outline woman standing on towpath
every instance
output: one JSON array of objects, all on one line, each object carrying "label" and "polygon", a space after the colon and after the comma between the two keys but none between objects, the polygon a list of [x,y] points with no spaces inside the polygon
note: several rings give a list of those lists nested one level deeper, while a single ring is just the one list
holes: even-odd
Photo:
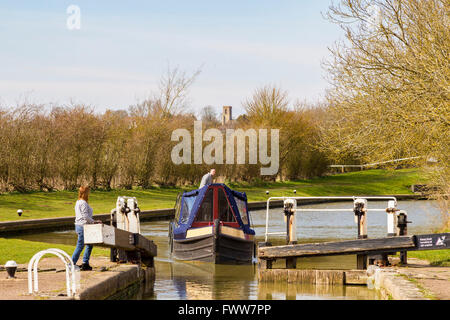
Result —
[{"label": "woman standing on towpath", "polygon": [[[80,186],[78,194],[78,199],[75,205],[75,229],[78,236],[77,244],[74,252],[72,256],[72,260],[75,266],[85,245],[84,242],[84,224],[102,223],[101,221],[93,219],[93,210],[88,203],[89,194],[90,190],[88,186]],[[94,245],[86,245],[86,249],[84,253],[81,268],[82,271],[88,271],[93,269],[89,264],[90,256]]]}]

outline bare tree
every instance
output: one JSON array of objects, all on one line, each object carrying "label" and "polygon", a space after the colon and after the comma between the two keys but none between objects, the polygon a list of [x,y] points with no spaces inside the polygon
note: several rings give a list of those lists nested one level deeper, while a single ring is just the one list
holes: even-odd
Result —
[{"label": "bare tree", "polygon": [[203,107],[200,112],[200,119],[204,122],[208,124],[217,125],[219,124],[218,117],[217,119],[217,114],[215,111],[214,107],[210,105]]},{"label": "bare tree", "polygon": [[249,118],[253,123],[273,125],[275,126],[281,124],[285,115],[288,110],[289,101],[288,97],[288,93],[274,86],[267,86],[256,89],[252,97],[246,100],[243,104]]}]

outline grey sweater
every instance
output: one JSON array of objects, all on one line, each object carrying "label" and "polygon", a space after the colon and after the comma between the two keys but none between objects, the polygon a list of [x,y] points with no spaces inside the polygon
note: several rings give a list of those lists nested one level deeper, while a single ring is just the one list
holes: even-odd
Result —
[{"label": "grey sweater", "polygon": [[199,189],[206,185],[211,184],[212,184],[212,177],[211,173],[206,173],[208,174],[205,174],[202,178]]},{"label": "grey sweater", "polygon": [[75,211],[76,215],[75,220],[75,225],[80,225],[91,224],[95,222],[93,218],[93,210],[85,200],[80,199],[79,201],[78,199],[75,205]]}]

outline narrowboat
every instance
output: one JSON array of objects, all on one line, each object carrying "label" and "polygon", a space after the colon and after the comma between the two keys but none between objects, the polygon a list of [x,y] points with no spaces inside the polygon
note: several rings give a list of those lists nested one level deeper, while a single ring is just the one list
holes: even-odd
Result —
[{"label": "narrowboat", "polygon": [[255,248],[255,233],[251,226],[246,194],[232,190],[224,184],[209,184],[200,189],[180,194],[175,205],[175,217],[169,226],[169,244],[172,257],[178,260],[213,262],[217,264],[252,264]]}]

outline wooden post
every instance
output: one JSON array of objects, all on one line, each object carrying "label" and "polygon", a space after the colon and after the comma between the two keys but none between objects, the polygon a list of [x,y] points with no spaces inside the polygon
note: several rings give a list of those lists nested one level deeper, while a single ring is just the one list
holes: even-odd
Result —
[{"label": "wooden post", "polygon": [[286,240],[287,244],[296,244],[297,239],[296,230],[296,217],[297,201],[294,199],[288,199],[283,202],[285,218],[286,226]]},{"label": "wooden post", "polygon": [[[387,218],[387,237],[395,237],[399,235],[397,227],[397,211],[400,211],[396,207],[396,201],[392,200],[388,200],[388,207],[386,208]],[[395,254],[395,252],[390,253],[386,253],[373,255],[368,256],[369,265],[374,264],[380,266],[389,266],[390,264],[388,258],[388,254]]]},{"label": "wooden post", "polygon": [[367,231],[367,201],[366,204],[361,215],[358,215],[358,238],[361,239],[366,239],[368,238]]},{"label": "wooden post", "polygon": [[358,256],[357,254],[357,269],[359,270],[363,270],[367,269],[367,255],[363,254],[359,254]]},{"label": "wooden post", "polygon": [[407,251],[401,251],[400,254],[400,262],[405,265],[407,264]]},{"label": "wooden post", "polygon": [[297,243],[296,228],[296,216],[295,211],[294,213],[290,215],[288,223],[289,225],[289,244],[295,244]]},{"label": "wooden post", "polygon": [[272,264],[273,260],[265,259],[259,259],[259,269],[261,270],[272,269]]},{"label": "wooden post", "polygon": [[365,214],[359,217],[359,233],[358,238],[363,239],[367,239],[367,215],[365,212]]},{"label": "wooden post", "polygon": [[288,257],[290,258],[286,258],[286,269],[296,269],[296,265],[297,259],[296,257]]},{"label": "wooden post", "polygon": [[[272,264],[273,260],[271,259],[262,259],[258,258],[258,265],[260,270],[272,269]],[[267,247],[269,247],[273,245],[269,242],[259,242],[258,244],[258,248]],[[259,254],[258,255],[259,257]]]},{"label": "wooden post", "polygon": [[367,200],[365,199],[356,199],[354,202],[354,206],[355,222],[357,223],[358,227],[358,239],[366,239],[367,237]]},{"label": "wooden post", "polygon": [[[288,245],[292,245],[297,244],[296,227],[296,213],[297,203],[295,199],[288,199],[284,201],[284,210],[286,225],[286,241]],[[296,269],[296,263],[297,257],[290,257],[285,259],[286,269]]]},{"label": "wooden post", "polygon": [[[407,215],[406,211],[401,210],[403,211],[400,211],[397,220],[398,232],[400,236],[404,236],[407,235],[407,223],[408,223],[407,219]],[[407,251],[400,251],[400,259],[401,263],[406,265],[407,263]]]}]

